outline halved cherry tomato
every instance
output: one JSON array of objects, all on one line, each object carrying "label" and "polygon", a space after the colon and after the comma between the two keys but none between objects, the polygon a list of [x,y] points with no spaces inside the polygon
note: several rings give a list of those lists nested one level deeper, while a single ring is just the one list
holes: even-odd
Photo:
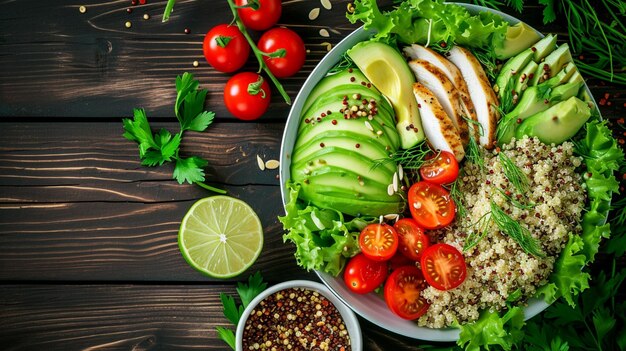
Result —
[{"label": "halved cherry tomato", "polygon": [[384,287],[384,298],[390,310],[402,318],[410,320],[416,319],[423,315],[429,307],[427,300],[420,295],[421,291],[425,289],[427,285],[420,270],[414,266],[403,266],[393,271],[389,276]]},{"label": "halved cherry tomato", "polygon": [[247,61],[250,51],[250,47],[245,38],[236,25],[220,24],[209,30],[206,35],[203,42],[203,53],[208,63],[217,70],[223,72],[227,73],[236,71],[242,67]]},{"label": "halved cherry tomato", "polygon": [[440,243],[430,246],[423,254],[421,260],[421,266],[424,277],[430,285],[439,290],[448,290],[459,286],[466,279],[466,264],[462,254],[457,249],[450,245],[444,243]]},{"label": "halved cherry tomato", "polygon": [[450,196],[449,192],[440,185],[425,181],[421,181],[412,185],[408,193],[409,208],[413,218],[420,226],[426,229],[437,229],[445,227],[453,221],[455,217],[456,207],[453,200]]},{"label": "halved cherry tomato", "polygon": [[350,290],[356,293],[363,294],[368,293],[374,290],[384,282],[387,275],[387,266],[386,262],[371,260],[361,253],[360,253],[349,260],[344,271],[344,281]]},{"label": "halved cherry tomato", "polygon": [[396,253],[398,246],[398,236],[395,229],[391,226],[382,222],[381,224],[371,224],[367,226],[361,231],[359,239],[359,245],[361,250],[368,258],[379,261],[384,261],[389,259]]},{"label": "halved cherry tomato", "polygon": [[453,153],[446,151],[441,151],[429,159],[420,167],[419,171],[422,178],[424,180],[439,184],[448,184],[453,182],[458,177],[459,169],[459,165]]},{"label": "halved cherry tomato", "polygon": [[263,59],[268,68],[276,77],[281,78],[289,77],[298,72],[305,62],[306,54],[305,44],[299,35],[291,29],[281,27],[277,27],[269,30],[264,33],[259,40],[257,45],[260,50],[267,54],[273,54],[282,49],[284,51],[282,56],[273,57],[264,55]]},{"label": "halved cherry tomato", "polygon": [[404,218],[397,221],[394,226],[398,235],[399,241],[398,251],[408,258],[414,261],[419,261],[423,252],[429,245],[429,238],[419,226],[416,221],[410,218]]},{"label": "halved cherry tomato", "polygon": [[253,1],[245,0],[235,0],[235,4],[239,7],[237,11],[240,18],[246,27],[250,29],[260,31],[268,29],[277,23],[281,15],[282,9],[282,4],[281,0],[258,0],[258,7],[256,10],[251,7],[240,7],[247,5]]}]

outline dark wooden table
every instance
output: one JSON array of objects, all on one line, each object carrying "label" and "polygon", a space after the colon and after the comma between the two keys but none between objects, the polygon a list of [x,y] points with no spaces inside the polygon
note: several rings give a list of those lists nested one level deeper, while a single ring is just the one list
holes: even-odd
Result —
[{"label": "dark wooden table", "polygon": [[[18,0],[1,2],[0,22],[0,350],[123,350],[228,349],[215,333],[215,326],[230,326],[222,313],[218,292],[235,293],[235,283],[249,274],[228,281],[205,278],[186,264],[177,247],[178,223],[194,201],[212,194],[194,185],[180,185],[171,178],[172,167],[148,168],[140,166],[136,144],[122,138],[121,118],[131,116],[133,107],[144,107],[154,127],[177,128],[172,107],[175,99],[174,78],[185,71],[192,72],[209,91],[206,107],[217,114],[216,122],[204,133],[187,133],[182,150],[209,159],[208,182],[226,189],[230,195],[245,200],[257,211],[264,225],[265,246],[261,255],[249,272],[260,270],[270,284],[297,278],[318,279],[295,265],[292,246],[282,243],[282,227],[276,217],[283,214],[276,170],[259,170],[255,156],[278,160],[284,123],[289,109],[275,93],[270,111],[257,122],[240,122],[232,118],[223,106],[221,89],[229,76],[210,69],[202,54],[202,39],[207,30],[218,23],[231,21],[226,1],[180,0],[168,24],[160,22],[165,1],[148,0],[146,5],[130,7],[131,0],[38,1]],[[282,80],[292,98],[316,63],[325,55],[328,49],[355,28],[344,17],[347,1],[332,0],[332,10],[323,9],[319,1],[285,1],[280,24],[292,28],[303,37],[309,51],[304,68],[296,76]],[[416,350],[417,341],[395,335],[361,319],[366,350]],[[611,103],[601,107],[604,115],[614,120],[625,116],[626,89],[592,80],[588,81],[597,97],[609,92]],[[564,34],[563,26],[542,27],[537,7],[520,16],[536,28]],[[318,19],[309,21],[309,11],[316,7],[321,9]],[[245,69],[256,70],[256,63],[250,59]],[[328,29],[329,37],[320,36],[320,29]]]}]

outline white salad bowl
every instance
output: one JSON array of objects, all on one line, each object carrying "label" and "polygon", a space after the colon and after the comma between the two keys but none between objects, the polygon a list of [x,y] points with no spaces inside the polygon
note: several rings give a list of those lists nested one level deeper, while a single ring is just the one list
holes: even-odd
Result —
[{"label": "white salad bowl", "polygon": [[[437,342],[458,340],[460,332],[459,328],[446,328],[436,329],[418,326],[415,322],[401,319],[390,311],[383,299],[373,293],[362,295],[352,293],[346,286],[341,276],[334,277],[323,272],[315,271],[324,284],[342,301],[365,319],[392,332],[412,338]],[[319,63],[314,69],[303,85],[295,100],[288,117],[283,135],[280,159],[280,182],[283,205],[289,201],[289,192],[285,185],[290,178],[291,154],[295,143],[303,105],[309,94],[316,85],[335,64],[339,62],[343,54],[359,42],[368,40],[371,34],[360,27],[340,41]],[[531,297],[524,309],[525,319],[530,319],[544,310],[550,305],[543,300]],[[472,13],[477,13],[481,11],[488,11],[501,16],[505,20],[512,25],[521,21],[502,12],[475,5],[456,3],[466,8]],[[584,85],[590,96],[592,96],[586,84]],[[544,35],[537,31],[542,38]]]},{"label": "white salad bowl", "polygon": [[351,351],[363,351],[362,337],[359,323],[357,318],[353,311],[348,307],[332,292],[324,285],[313,281],[305,280],[292,280],[277,284],[265,290],[255,297],[249,304],[244,311],[240,321],[237,326],[235,344],[236,342],[236,351],[243,351],[243,335],[246,322],[251,313],[260,302],[269,296],[275,293],[286,289],[295,288],[302,288],[318,292],[329,300],[339,312],[346,327],[350,339]]}]

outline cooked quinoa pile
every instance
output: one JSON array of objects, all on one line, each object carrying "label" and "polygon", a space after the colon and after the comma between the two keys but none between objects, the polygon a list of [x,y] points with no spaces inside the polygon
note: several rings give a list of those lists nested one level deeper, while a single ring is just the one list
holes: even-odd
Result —
[{"label": "cooked quinoa pile", "polygon": [[[430,233],[433,241],[448,243],[463,252],[467,267],[467,278],[459,287],[446,291],[440,291],[430,286],[421,293],[431,304],[427,313],[418,320],[418,325],[438,328],[449,326],[455,322],[464,323],[477,320],[482,309],[501,310],[510,295],[519,290],[524,298],[519,303],[534,295],[537,288],[547,283],[555,261],[568,239],[569,233],[580,234],[581,230],[580,222],[587,194],[581,186],[582,180],[576,169],[583,162],[580,158],[573,155],[573,144],[568,142],[558,146],[545,145],[535,138],[525,137],[501,148],[528,178],[529,186],[526,194],[520,194],[506,177],[496,151],[484,151],[484,168],[468,162],[463,169],[461,189],[462,201],[468,212],[465,216],[457,219],[453,225]],[[499,231],[498,227],[491,219],[485,223],[486,235],[472,249],[462,251],[469,232],[479,230],[479,219],[489,217],[491,200],[514,220],[526,227],[541,246],[546,257],[536,257],[525,252],[516,241]],[[507,196],[519,203],[515,206]]]}]

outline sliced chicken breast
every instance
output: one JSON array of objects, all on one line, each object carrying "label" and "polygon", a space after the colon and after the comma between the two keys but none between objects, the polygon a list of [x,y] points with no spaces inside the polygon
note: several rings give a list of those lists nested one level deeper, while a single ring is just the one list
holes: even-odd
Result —
[{"label": "sliced chicken breast", "polygon": [[469,136],[468,125],[465,119],[462,118],[460,103],[460,97],[458,89],[452,83],[448,77],[439,68],[425,60],[411,60],[408,64],[415,75],[418,82],[424,85],[427,89],[431,91],[442,106],[444,110],[450,118],[459,133],[462,142],[465,147],[469,141]]},{"label": "sliced chicken breast", "polygon": [[460,71],[469,89],[471,99],[476,111],[476,115],[481,128],[481,132],[479,138],[479,144],[488,149],[494,148],[496,137],[496,129],[499,116],[494,106],[498,106],[499,102],[480,63],[468,50],[461,47],[455,46],[449,52],[448,58]]},{"label": "sliced chicken breast", "polygon": [[474,106],[471,99],[466,82],[458,68],[443,56],[431,49],[414,43],[413,45],[405,47],[403,50],[406,55],[412,59],[418,59],[427,61],[441,70],[458,90],[459,91],[461,112],[466,119],[476,122],[469,125],[470,130],[473,130],[475,139],[479,140],[479,132],[477,126],[478,122]]},{"label": "sliced chicken breast", "polygon": [[422,120],[422,124],[426,138],[429,143],[434,149],[448,151],[454,154],[457,161],[461,161],[464,157],[465,153],[460,136],[453,124],[452,121],[432,92],[422,84],[418,82],[413,85],[413,90],[415,95]]}]

